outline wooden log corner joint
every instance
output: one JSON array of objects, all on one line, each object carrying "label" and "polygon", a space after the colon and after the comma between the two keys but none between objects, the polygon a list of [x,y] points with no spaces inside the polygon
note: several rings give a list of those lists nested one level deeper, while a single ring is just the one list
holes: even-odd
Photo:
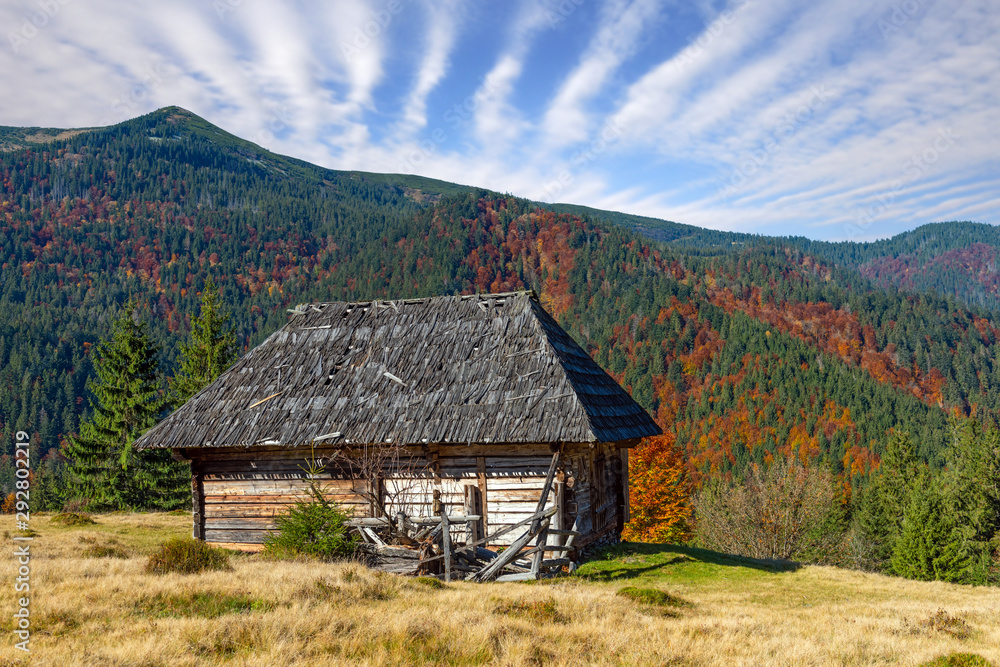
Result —
[{"label": "wooden log corner joint", "polygon": [[[290,311],[289,322],[136,442],[137,449],[164,448],[192,465],[193,536],[208,543],[258,551],[279,517],[303,497],[310,484],[319,483],[325,497],[350,513],[371,564],[389,571],[486,582],[541,578],[573,567],[586,545],[619,537],[628,513],[628,448],[661,431],[649,416],[546,312],[532,291],[497,294],[437,297],[392,301],[305,304]],[[306,474],[305,461],[320,462],[319,474]]]}]

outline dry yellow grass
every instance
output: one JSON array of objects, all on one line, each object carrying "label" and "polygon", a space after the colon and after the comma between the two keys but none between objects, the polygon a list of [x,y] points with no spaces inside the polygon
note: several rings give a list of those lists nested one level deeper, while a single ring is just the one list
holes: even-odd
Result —
[{"label": "dry yellow grass", "polygon": [[[1000,590],[904,580],[821,567],[775,572],[689,550],[643,547],[585,567],[588,578],[576,577],[543,584],[453,584],[441,587],[371,571],[355,564],[327,565],[311,562],[267,562],[254,555],[233,557],[234,571],[186,575],[149,575],[142,572],[146,554],[159,542],[189,532],[188,518],[180,514],[99,515],[94,526],[60,527],[44,517],[32,517],[38,535],[32,544],[32,635],[30,661],[13,648],[12,624],[14,563],[9,545],[0,561],[4,578],[1,665],[420,665],[865,665],[874,664],[917,665],[946,653],[976,653],[1000,665]],[[655,608],[615,593],[625,586],[656,588],[688,601],[691,606]],[[115,546],[110,552],[122,557],[87,557],[82,551],[94,546]]]}]

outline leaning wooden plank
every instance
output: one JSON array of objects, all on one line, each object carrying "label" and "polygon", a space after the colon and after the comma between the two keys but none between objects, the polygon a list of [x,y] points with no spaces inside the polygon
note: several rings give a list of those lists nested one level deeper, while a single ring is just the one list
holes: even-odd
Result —
[{"label": "leaning wooden plank", "polygon": [[372,543],[381,546],[385,546],[385,542],[381,540],[375,532],[371,528],[367,527],[363,527],[359,530],[364,534],[366,534]]},{"label": "leaning wooden plank", "polygon": [[[536,513],[542,512],[548,499],[548,496],[553,483],[560,456],[558,449],[553,455],[551,461],[538,505],[536,509]],[[541,519],[536,519],[532,524],[532,532],[538,532]]]},{"label": "leaning wooden plank", "polygon": [[526,572],[524,573],[518,573],[502,575],[495,579],[496,582],[512,582],[533,580],[537,580],[540,576],[534,572]]},{"label": "leaning wooden plank", "polygon": [[536,534],[529,530],[511,544],[511,546],[471,578],[474,581],[484,582],[493,580],[502,570],[504,566],[518,558],[519,553],[530,541]]},{"label": "leaning wooden plank", "polygon": [[563,536],[579,536],[580,532],[573,530],[568,530],[552,529],[550,528],[548,532],[550,535]]},{"label": "leaning wooden plank", "polygon": [[574,547],[562,545],[536,545],[522,553],[522,557],[524,557],[538,553],[551,552],[565,552],[572,551]]}]

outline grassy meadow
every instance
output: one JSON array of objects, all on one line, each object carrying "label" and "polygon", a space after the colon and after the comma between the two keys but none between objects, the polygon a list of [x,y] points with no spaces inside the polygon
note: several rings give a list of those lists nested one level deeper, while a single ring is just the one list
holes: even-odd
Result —
[{"label": "grassy meadow", "polygon": [[[3,587],[1,667],[17,665],[172,666],[195,665],[921,665],[1000,665],[1000,590],[910,581],[825,567],[779,567],[683,547],[625,544],[582,566],[576,576],[529,584],[450,584],[378,573],[356,564],[331,565],[307,561],[268,561],[257,555],[233,555],[232,570],[185,575],[144,573],[147,556],[167,538],[190,534],[188,514],[97,514],[94,524],[61,525],[44,515],[32,516],[31,656],[14,649],[13,623],[15,562],[9,532],[0,562]],[[956,654],[976,654],[990,662],[938,660]]]}]

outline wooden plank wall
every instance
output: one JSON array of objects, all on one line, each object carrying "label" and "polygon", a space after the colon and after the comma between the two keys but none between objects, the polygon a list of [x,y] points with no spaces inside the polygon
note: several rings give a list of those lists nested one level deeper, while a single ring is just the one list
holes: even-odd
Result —
[{"label": "wooden plank wall", "polygon": [[[542,491],[551,458],[551,454],[546,457],[485,457],[485,466],[487,485],[486,505],[489,531],[494,532],[510,526],[530,517],[536,510]],[[500,538],[499,545],[508,545],[519,536],[516,530]],[[546,507],[551,507],[555,502],[555,493],[553,488],[546,502]]]},{"label": "wooden plank wall", "polygon": [[[382,483],[390,514],[401,510],[412,516],[432,516],[433,491],[441,491],[441,498],[450,515],[464,514],[465,486],[485,489],[486,518],[483,529],[489,534],[528,518],[536,509],[551,458],[546,447],[525,456],[489,456],[479,449],[457,456],[458,448],[432,453],[421,467],[409,463],[402,473],[387,471]],[[204,490],[201,504],[204,540],[229,545],[260,545],[269,530],[273,530],[275,517],[287,511],[295,501],[302,498],[307,486],[303,469],[306,453],[301,450],[258,451],[254,450],[189,450],[196,473],[193,488]],[[614,458],[621,462],[620,450],[608,447],[592,448],[581,444],[564,453],[562,460],[563,478],[570,484],[563,488],[567,528],[577,519],[577,527],[583,536],[620,522],[621,500],[616,493]],[[351,479],[359,474],[342,460],[329,466],[320,481],[328,489],[330,498],[347,507],[355,516],[370,516],[364,481]],[[605,456],[602,507],[593,507],[595,458]],[[459,542],[465,540],[465,525],[454,526],[452,537]],[[545,504],[549,508],[557,501],[555,484]],[[516,531],[503,537],[498,545],[507,545],[517,537]]]},{"label": "wooden plank wall", "polygon": [[[231,544],[238,543],[261,544],[268,531],[274,529],[274,517],[286,512],[295,501],[301,499],[307,488],[301,453],[291,458],[287,453],[254,453],[252,459],[245,453],[218,452],[199,459],[200,486],[204,493],[204,538],[207,542]],[[368,512],[368,503],[361,494],[365,490],[363,482],[351,479],[351,471],[341,466],[332,466],[321,479],[328,497],[345,506],[356,516],[365,516]]]}]

